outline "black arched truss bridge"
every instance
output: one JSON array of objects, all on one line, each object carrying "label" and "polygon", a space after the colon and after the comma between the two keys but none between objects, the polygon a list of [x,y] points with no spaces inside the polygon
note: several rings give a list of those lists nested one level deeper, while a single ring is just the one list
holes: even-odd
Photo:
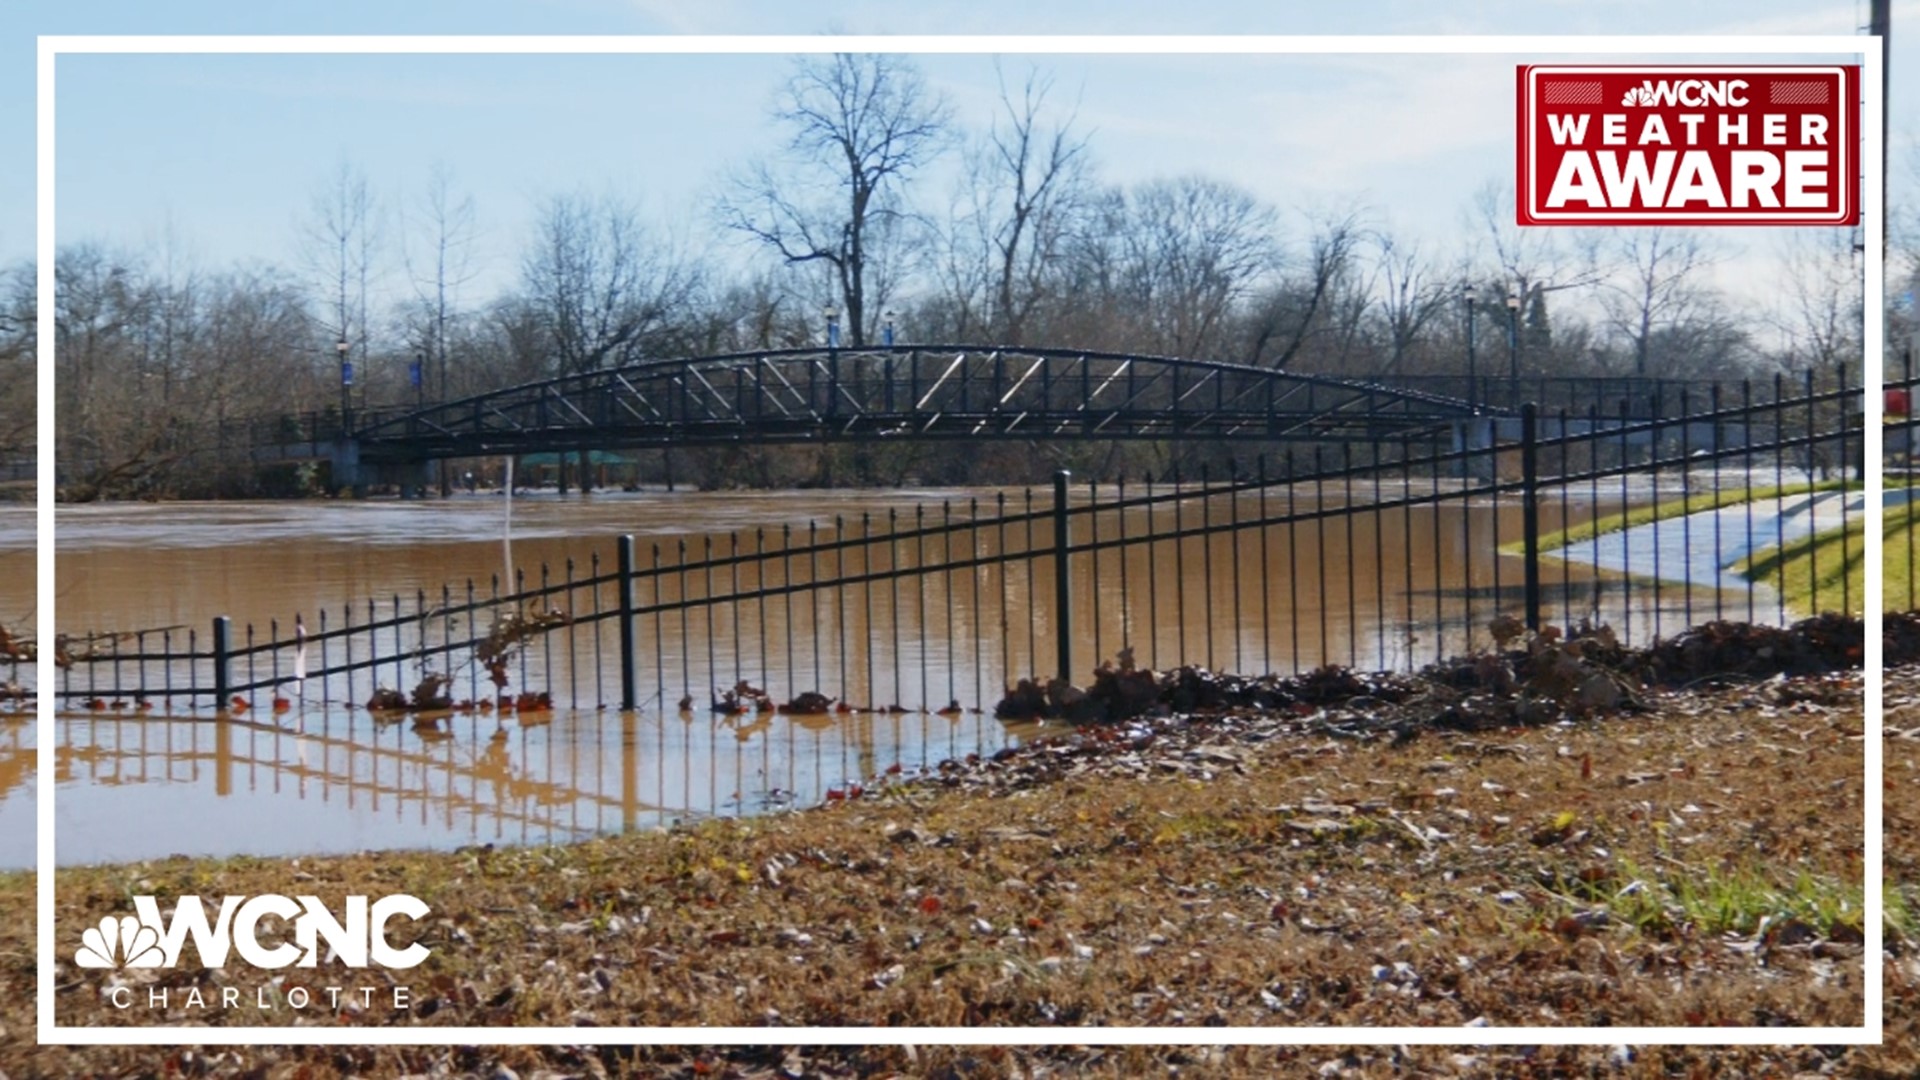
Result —
[{"label": "black arched truss bridge", "polygon": [[1453,422],[1475,415],[1466,401],[1417,390],[1222,362],[1056,349],[965,346],[774,350],[654,361],[548,379],[361,424],[353,434],[363,461],[414,461],[457,456],[580,449],[908,439],[1123,439],[1328,440],[1440,436]]}]

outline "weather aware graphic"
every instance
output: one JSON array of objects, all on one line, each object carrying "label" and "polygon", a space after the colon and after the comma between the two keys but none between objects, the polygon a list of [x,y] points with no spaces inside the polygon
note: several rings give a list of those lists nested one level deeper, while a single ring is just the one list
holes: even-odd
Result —
[{"label": "weather aware graphic", "polygon": [[1522,65],[1519,71],[1517,206],[1520,225],[1852,225],[1859,221],[1858,67],[1852,66],[1702,67]]}]

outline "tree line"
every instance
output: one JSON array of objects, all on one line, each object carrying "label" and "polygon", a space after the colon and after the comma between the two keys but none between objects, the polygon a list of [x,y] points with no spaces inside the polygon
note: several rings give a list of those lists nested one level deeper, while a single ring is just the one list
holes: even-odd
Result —
[{"label": "tree line", "polygon": [[[626,193],[583,189],[546,195],[517,246],[513,284],[481,298],[483,216],[449,171],[436,168],[423,192],[386,201],[351,162],[320,181],[299,217],[297,256],[285,265],[197,266],[171,238],[144,252],[93,241],[60,246],[55,269],[57,447],[65,498],[241,495],[312,483],[312,477],[269,477],[209,452],[208,435],[243,420],[457,398],[528,381],[658,358],[819,345],[830,309],[847,346],[885,341],[1053,346],[1210,359],[1345,376],[1464,374],[1474,336],[1480,372],[1736,379],[1860,358],[1862,314],[1856,232],[1805,230],[1781,244],[1775,307],[1748,308],[1713,287],[1709,268],[1729,257],[1708,231],[1518,229],[1507,193],[1491,184],[1470,199],[1459,252],[1440,253],[1398,236],[1382,215],[1365,207],[1282,209],[1225,180],[1186,172],[1129,184],[1102,177],[1094,132],[1043,70],[1000,76],[992,115],[963,120],[907,57],[840,55],[796,61],[771,110],[782,139],[735,169],[712,198],[710,219],[676,231],[648,218]],[[1114,470],[1165,462],[1173,447],[899,447],[717,449],[688,454],[681,473],[707,485],[1024,479],[1062,464]],[[34,266],[6,269],[0,315],[0,460],[33,452]],[[733,258],[710,256],[715,238],[738,240]],[[350,397],[342,399],[341,361],[355,368]],[[1912,277],[1911,259],[1896,259],[1889,278]]]}]

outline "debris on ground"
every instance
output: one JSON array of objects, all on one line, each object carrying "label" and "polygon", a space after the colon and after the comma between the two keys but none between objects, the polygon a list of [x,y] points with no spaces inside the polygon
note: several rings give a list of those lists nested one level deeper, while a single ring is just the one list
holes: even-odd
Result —
[{"label": "debris on ground", "polygon": [[[711,712],[725,716],[739,715],[749,712],[772,712],[775,707],[770,694],[765,690],[755,687],[745,680],[740,680],[732,689],[716,692],[712,702]],[[688,704],[683,702],[683,708]]]},{"label": "debris on ground", "polygon": [[[1364,673],[1333,665],[1298,675],[1238,676],[1188,664],[1162,672],[1138,667],[1130,648],[1095,670],[1092,686],[1083,689],[1061,680],[1021,679],[995,707],[995,716],[1010,721],[1057,720],[1075,724],[1112,724],[1140,718],[1217,714],[1239,710],[1293,712],[1304,716],[1333,707],[1349,715],[1348,722],[1403,731],[1413,728],[1471,731],[1584,719],[1641,711],[1646,691],[1694,685],[1720,686],[1859,668],[1865,635],[1860,618],[1829,613],[1784,628],[1716,620],[1640,649],[1623,647],[1609,626],[1584,621],[1566,629],[1547,627],[1532,633],[1510,616],[1498,616],[1489,626],[1498,646],[1494,651],[1436,662],[1414,674]],[[1888,628],[1920,658],[1919,616]]]}]

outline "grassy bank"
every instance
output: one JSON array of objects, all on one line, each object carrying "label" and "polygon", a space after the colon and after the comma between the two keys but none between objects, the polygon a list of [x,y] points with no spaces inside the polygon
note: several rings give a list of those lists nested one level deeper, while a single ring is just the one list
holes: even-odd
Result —
[{"label": "grassy bank", "polygon": [[[1602,514],[1576,525],[1542,534],[1539,543],[1543,551],[1554,550],[1641,525],[1749,502],[1839,490],[1843,488],[1856,489],[1861,485],[1834,480],[1795,485],[1722,489],[1689,493],[1683,497]],[[1502,551],[1517,553],[1523,549],[1520,541],[1503,546]]]},{"label": "grassy bank", "polygon": [[[1735,567],[1744,577],[1779,589],[1789,610],[1806,613],[1822,609],[1838,609],[1843,599],[1854,612],[1862,609],[1865,595],[1864,521],[1857,521],[1780,546],[1758,552]],[[1883,551],[1883,611],[1905,611],[1920,606],[1920,587],[1913,578],[1914,555],[1920,552],[1920,514],[1910,507],[1889,507],[1882,523]]]},{"label": "grassy bank", "polygon": [[[1861,1022],[1861,720],[1858,674],[1747,689],[1651,696],[1642,715],[1523,729],[1353,736],[1305,717],[1243,714],[1082,734],[991,761],[966,762],[815,810],[546,848],[284,859],[175,860],[58,871],[59,1018],[69,1024],[526,1025],[1173,1025],[1854,1025]],[[353,981],[351,972],[294,970],[283,984],[250,967],[162,973],[171,1011],[118,1010],[101,994],[103,975],[69,965],[81,928],[126,910],[128,896],[295,892],[335,902],[348,893],[412,892],[435,913],[415,929],[432,958],[395,978],[413,988],[410,1006],[287,1011],[293,987]],[[0,924],[0,1063],[16,1075],[119,1071],[146,1060],[133,1048],[31,1050],[32,920]],[[323,1076],[340,1070],[334,1051],[248,1047],[226,1052],[231,1074],[299,1062]],[[180,1002],[187,989],[234,985],[250,1005],[263,991],[275,1008],[196,1011]],[[0,906],[32,911],[31,878],[0,877]],[[380,1071],[419,1071],[439,1060],[419,1053],[382,1060]],[[546,1052],[525,1051],[513,1069],[565,1067]],[[1270,1065],[1220,1061],[1221,1075],[1271,1075]]]}]

